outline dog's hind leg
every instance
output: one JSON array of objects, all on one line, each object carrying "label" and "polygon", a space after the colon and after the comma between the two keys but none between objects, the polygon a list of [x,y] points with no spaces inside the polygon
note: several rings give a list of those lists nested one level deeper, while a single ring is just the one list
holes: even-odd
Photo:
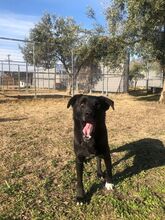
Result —
[{"label": "dog's hind leg", "polygon": [[98,178],[102,178],[103,177],[103,173],[101,167],[101,158],[99,157],[97,157],[97,176]]},{"label": "dog's hind leg", "polygon": [[84,202],[85,194],[83,183],[83,174],[84,162],[84,158],[82,157],[76,157],[76,163],[77,179],[77,195],[76,197],[77,203],[81,203],[80,204]]}]

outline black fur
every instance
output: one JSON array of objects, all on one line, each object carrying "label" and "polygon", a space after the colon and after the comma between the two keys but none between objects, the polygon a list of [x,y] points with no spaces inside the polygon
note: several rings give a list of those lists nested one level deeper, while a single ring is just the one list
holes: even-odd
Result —
[{"label": "black fur", "polygon": [[[68,109],[71,105],[73,108],[74,132],[74,149],[76,157],[77,184],[77,199],[79,202],[84,200],[85,194],[83,184],[83,168],[85,160],[94,156],[97,156],[97,175],[102,177],[101,162],[101,158],[103,158],[105,163],[106,169],[106,182],[112,183],[112,169],[110,153],[108,142],[106,125],[105,124],[105,112],[109,109],[110,105],[114,110],[114,102],[106,97],[100,96],[99,97],[95,96],[91,96],[83,95],[79,94],[72,97],[69,101],[67,107]],[[83,135],[83,129],[86,123],[92,123],[93,127],[90,139],[86,139]]]}]

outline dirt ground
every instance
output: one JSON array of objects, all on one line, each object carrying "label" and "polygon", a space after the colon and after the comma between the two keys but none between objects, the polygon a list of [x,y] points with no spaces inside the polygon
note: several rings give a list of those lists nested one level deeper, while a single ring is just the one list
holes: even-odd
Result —
[{"label": "dirt ground", "polygon": [[[79,219],[92,219],[95,215],[101,219],[108,219],[107,199],[103,204],[105,205],[98,211],[91,211],[91,214],[87,216],[86,211],[82,209],[78,211],[74,209],[74,205],[70,200],[74,197],[75,183],[74,158],[72,147],[73,128],[72,125],[72,109],[66,109],[68,98],[39,99],[35,100],[18,100],[6,99],[1,95],[0,100],[0,181],[1,186],[0,191],[0,211],[2,219],[12,217],[18,219],[54,219],[68,219],[73,219],[72,213]],[[160,215],[160,220],[163,215],[163,208],[158,208],[157,206],[152,209],[150,203],[145,215],[144,213],[139,214],[138,208],[140,207],[143,196],[138,196],[141,191],[136,188],[140,181],[144,184],[144,188],[150,186],[152,193],[155,185],[161,182],[162,186],[154,193],[161,194],[160,204],[164,203],[163,191],[165,187],[164,174],[165,156],[161,154],[165,152],[165,105],[158,104],[152,96],[139,96],[123,94],[113,94],[108,97],[115,101],[115,110],[109,109],[106,115],[106,119],[109,141],[112,152],[112,159],[115,167],[114,172],[116,184],[119,184],[119,189],[124,192],[124,195],[130,202],[132,198],[128,191],[130,190],[137,200],[138,205],[137,212],[137,219],[149,218],[156,219],[157,214]],[[129,211],[120,211],[112,200],[111,211],[111,219],[129,219],[129,217],[136,217],[132,214],[136,212],[133,204]],[[141,176],[134,180],[134,185],[129,189],[130,183],[128,183],[126,189],[123,180],[140,175],[145,172],[145,177]],[[114,195],[114,199],[119,203],[119,207],[125,207],[118,196]],[[93,202],[96,204],[100,194],[95,197],[93,195]],[[140,161],[143,168],[135,167]],[[68,168],[68,172],[73,171],[69,177],[65,172]],[[146,162],[148,153],[150,155],[149,160],[155,161]],[[68,187],[70,191],[67,194],[64,186]],[[70,205],[67,212],[65,210],[69,202]],[[60,213],[56,214],[54,209],[58,209]],[[142,149],[143,155],[137,149]],[[157,175],[155,175],[153,169],[156,169]],[[88,189],[91,182],[85,187]],[[143,151],[146,146],[148,151]],[[130,176],[129,172],[134,172]],[[45,199],[49,197],[49,202]],[[27,195],[26,199],[23,194]]]}]

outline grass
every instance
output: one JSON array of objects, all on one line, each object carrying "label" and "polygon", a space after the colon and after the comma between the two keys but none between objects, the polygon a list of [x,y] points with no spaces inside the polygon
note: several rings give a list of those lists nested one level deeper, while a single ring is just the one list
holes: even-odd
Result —
[{"label": "grass", "polygon": [[87,193],[87,203],[81,206],[76,206],[74,201],[76,180],[74,154],[72,148],[72,139],[73,135],[72,120],[72,110],[66,109],[68,99],[15,100],[11,100],[0,102],[0,184],[0,219],[36,219],[84,219],[91,220],[96,218],[102,220],[135,219],[164,219],[165,213],[165,109],[165,105],[159,105],[154,99],[148,102],[144,95],[142,100],[138,96],[120,95],[110,95],[115,102],[115,111],[109,110],[107,113],[107,123],[109,142],[111,147],[115,188],[113,192],[108,192],[104,189],[104,185],[103,181],[96,178],[96,161],[93,159],[85,165],[84,179],[85,189]]}]

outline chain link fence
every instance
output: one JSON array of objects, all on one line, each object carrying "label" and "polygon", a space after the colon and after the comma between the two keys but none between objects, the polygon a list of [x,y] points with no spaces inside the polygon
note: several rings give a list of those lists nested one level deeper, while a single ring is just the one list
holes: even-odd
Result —
[{"label": "chain link fence", "polygon": [[[62,65],[63,64],[56,64],[54,68],[49,69],[45,69],[41,67],[35,67],[21,61],[10,61],[0,60],[0,90],[5,94],[32,94],[36,95],[42,93],[54,93],[59,90],[67,91],[68,86],[70,81],[72,81],[73,75],[68,75]],[[102,66],[98,68],[86,69],[81,70],[81,71],[77,77],[74,77],[74,88],[75,92],[81,92],[85,93],[94,92],[99,92],[108,94],[110,92],[126,92],[127,88],[127,78],[122,72],[114,74],[113,72],[108,71],[108,69]]]}]

